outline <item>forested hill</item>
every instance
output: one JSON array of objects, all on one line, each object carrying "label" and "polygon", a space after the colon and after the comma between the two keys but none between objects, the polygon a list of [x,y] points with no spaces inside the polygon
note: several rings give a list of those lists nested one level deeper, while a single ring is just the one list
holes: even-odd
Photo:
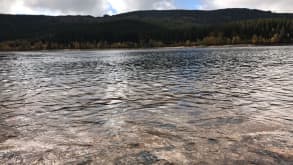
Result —
[{"label": "forested hill", "polygon": [[202,10],[177,10],[155,11],[140,11],[127,13],[109,17],[111,20],[120,19],[133,19],[147,21],[162,23],[164,22],[176,24],[176,23],[180,23],[192,25],[210,25],[219,24],[237,21],[256,19],[275,18],[293,18],[293,14],[273,13],[269,11],[254,10],[248,9],[243,9],[237,8],[239,9],[224,9],[208,11]]},{"label": "forested hill", "polygon": [[43,16],[21,15],[0,15],[0,50],[20,50],[43,49],[52,49],[75,48],[79,49],[86,48],[113,48],[144,47],[171,46],[219,45],[228,44],[278,44],[282,43],[286,44],[293,43],[293,14],[275,13],[265,11],[245,9],[224,9],[211,11],[189,10],[146,11],[139,11],[110,16],[99,17],[85,16]]}]

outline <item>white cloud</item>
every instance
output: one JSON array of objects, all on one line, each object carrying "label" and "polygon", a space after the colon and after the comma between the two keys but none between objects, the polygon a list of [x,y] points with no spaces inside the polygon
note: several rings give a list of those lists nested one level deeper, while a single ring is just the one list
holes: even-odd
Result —
[{"label": "white cloud", "polygon": [[175,9],[175,4],[174,0],[0,0],[0,13],[25,14],[48,14],[52,15],[69,14],[73,14],[91,15],[100,16],[106,14],[111,14],[114,12],[118,13],[131,11],[138,10],[145,10],[156,9],[160,10],[165,9]]},{"label": "white cloud", "polygon": [[174,0],[108,0],[108,1],[114,10],[116,10],[118,13],[131,11],[138,10],[147,10],[154,9],[158,10],[169,9],[175,9],[175,4]]},{"label": "white cloud", "polygon": [[3,6],[0,8],[0,12],[3,13],[22,14],[20,13],[27,14],[49,14],[53,15],[66,14],[81,14],[86,15],[88,14],[93,15],[97,15],[108,14],[112,11],[109,10],[110,8],[109,4],[107,0],[0,0],[0,6]]},{"label": "white cloud", "polygon": [[211,9],[230,8],[249,8],[266,10],[277,11],[282,12],[282,11],[286,12],[291,11],[293,10],[292,1],[293,0],[202,0],[202,2],[200,6],[201,9]]}]

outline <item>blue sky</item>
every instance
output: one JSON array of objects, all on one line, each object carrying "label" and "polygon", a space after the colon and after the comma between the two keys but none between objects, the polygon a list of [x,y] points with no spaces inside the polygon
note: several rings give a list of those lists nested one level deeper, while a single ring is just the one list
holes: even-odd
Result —
[{"label": "blue sky", "polygon": [[109,15],[139,10],[156,10],[179,9],[195,9],[208,10],[212,9],[233,8],[251,8],[256,9],[269,10],[279,12],[292,12],[293,10],[292,0],[233,0],[0,0],[0,13],[19,14],[34,14],[57,15],[85,15],[102,16],[106,14],[111,14]]},{"label": "blue sky", "polygon": [[177,8],[184,9],[194,9],[198,8],[199,4],[200,5],[198,0],[176,0],[176,4]]}]

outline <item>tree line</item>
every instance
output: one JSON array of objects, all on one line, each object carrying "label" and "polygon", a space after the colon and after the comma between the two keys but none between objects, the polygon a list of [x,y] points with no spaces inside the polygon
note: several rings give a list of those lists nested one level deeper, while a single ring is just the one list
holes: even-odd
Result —
[{"label": "tree line", "polygon": [[[0,50],[32,50],[55,49],[93,49],[116,48],[140,48],[153,47],[176,46],[198,46],[221,45],[246,44],[265,45],[288,44],[293,43],[293,19],[289,18],[265,18],[261,19],[254,19],[212,24],[207,24],[191,25],[187,22],[184,26],[184,22],[176,27],[167,26],[163,22],[160,24],[156,22],[142,20],[128,19],[123,19],[104,21],[101,22],[97,21],[81,22],[57,23],[44,26],[36,25],[35,30],[23,29],[9,25],[12,28],[19,29],[8,33],[0,34]],[[1,39],[1,35],[6,37]]]}]

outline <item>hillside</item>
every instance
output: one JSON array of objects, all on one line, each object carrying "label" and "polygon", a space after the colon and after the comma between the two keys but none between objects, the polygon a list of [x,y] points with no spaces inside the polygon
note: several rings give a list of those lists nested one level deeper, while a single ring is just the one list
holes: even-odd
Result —
[{"label": "hillside", "polygon": [[194,10],[177,10],[155,11],[139,11],[110,16],[99,17],[85,16],[56,16],[10,15],[0,15],[0,50],[21,49],[39,49],[62,48],[88,48],[121,47],[145,47],[173,45],[208,45],[249,43],[258,44],[293,43],[293,14],[279,13],[274,13],[266,11],[243,9],[223,9],[221,10],[206,11]]},{"label": "hillside", "polygon": [[166,23],[167,22],[175,24],[180,23],[194,25],[209,25],[226,23],[230,22],[248,20],[255,19],[278,18],[293,18],[293,14],[283,14],[273,13],[269,11],[265,11],[248,9],[243,9],[237,8],[239,9],[224,9],[208,11],[200,10],[177,10],[155,11],[139,11],[122,14],[113,16],[108,18],[113,20],[122,19],[132,19],[145,21],[150,22]]}]

